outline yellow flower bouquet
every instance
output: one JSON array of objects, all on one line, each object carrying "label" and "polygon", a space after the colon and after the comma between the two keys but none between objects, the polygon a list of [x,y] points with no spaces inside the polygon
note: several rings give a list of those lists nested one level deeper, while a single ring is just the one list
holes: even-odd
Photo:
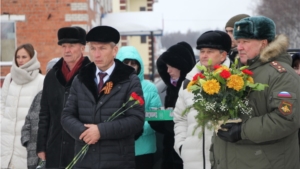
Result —
[{"label": "yellow flower bouquet", "polygon": [[[240,113],[249,115],[251,117],[252,108],[249,105],[248,95],[252,91],[259,91],[264,90],[267,85],[259,83],[255,83],[252,77],[253,73],[248,69],[248,66],[244,66],[239,68],[237,67],[238,61],[236,60],[231,66],[230,68],[223,65],[216,65],[212,67],[208,67],[197,65],[199,71],[188,84],[187,89],[190,93],[191,91],[194,95],[194,101],[193,105],[189,106],[183,113],[183,115],[189,112],[192,107],[199,113],[195,116],[197,123],[196,128],[202,127],[202,132],[205,125],[210,129],[214,126],[220,125],[220,120],[223,124],[229,119],[235,119],[239,118]],[[212,63],[209,61],[209,65]],[[199,133],[200,136],[203,133]]]}]

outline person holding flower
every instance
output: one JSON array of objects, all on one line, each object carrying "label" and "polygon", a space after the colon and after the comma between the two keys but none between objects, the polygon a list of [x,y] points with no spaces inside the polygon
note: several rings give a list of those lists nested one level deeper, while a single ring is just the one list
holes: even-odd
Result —
[{"label": "person holding flower", "polygon": [[[230,66],[230,59],[226,56],[230,50],[231,46],[231,40],[229,35],[224,32],[220,31],[207,31],[200,36],[197,41],[197,49],[200,49],[199,56],[199,61],[194,67],[186,76],[185,80],[180,88],[179,95],[174,111],[174,119],[175,142],[174,147],[179,156],[182,158],[185,169],[191,169],[206,168],[204,167],[210,168],[209,158],[203,157],[203,150],[208,155],[213,132],[206,129],[204,133],[206,134],[200,138],[198,136],[200,132],[200,127],[194,132],[195,127],[197,126],[197,122],[195,116],[197,115],[197,111],[195,109],[191,109],[189,113],[184,115],[182,114],[185,109],[190,105],[194,104],[194,94],[187,89],[189,82],[204,76],[200,70],[199,71],[197,67],[201,65],[206,67],[209,69],[213,69],[213,66],[218,65],[224,65],[228,67]],[[217,87],[213,86],[211,92],[216,92]],[[203,149],[202,144],[203,140],[206,142],[206,146]]]},{"label": "person holding flower", "polygon": [[91,29],[86,36],[86,40],[89,44],[90,50],[90,56],[93,62],[85,66],[73,81],[68,99],[61,118],[61,123],[63,127],[75,140],[75,154],[78,154],[83,148],[88,147],[88,149],[84,149],[85,155],[79,160],[73,159],[75,162],[74,169],[84,168],[97,169],[117,168],[128,169],[135,169],[135,159],[134,136],[143,129],[145,114],[143,103],[143,93],[140,81],[133,68],[124,64],[115,58],[118,51],[117,43],[120,41],[120,34],[116,29],[108,26],[98,26]]},{"label": "person holding flower", "polygon": [[300,106],[299,102],[300,94],[300,89],[299,87],[300,79],[291,66],[292,61],[290,55],[286,52],[289,45],[287,37],[282,34],[275,36],[276,29],[274,21],[264,16],[253,16],[241,20],[235,23],[234,28],[234,37],[237,41],[237,48],[239,55],[239,63],[242,65],[247,65],[250,72],[252,72],[253,81],[269,85],[265,90],[259,91],[253,91],[249,93],[249,103],[253,110],[250,115],[240,114],[242,122],[238,123],[227,123],[220,126],[228,131],[218,130],[217,136],[215,135],[213,140],[214,144],[213,151],[214,159],[213,168],[226,169],[242,168],[243,169],[284,169],[299,169],[299,155],[298,132],[300,121]]}]

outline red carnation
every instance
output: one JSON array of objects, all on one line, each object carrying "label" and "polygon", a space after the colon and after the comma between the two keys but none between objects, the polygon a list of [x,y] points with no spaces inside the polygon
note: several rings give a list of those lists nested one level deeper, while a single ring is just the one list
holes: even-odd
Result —
[{"label": "red carnation", "polygon": [[254,75],[253,74],[253,72],[247,69],[243,69],[245,70],[242,70],[242,72],[250,76]]},{"label": "red carnation", "polygon": [[219,65],[215,65],[214,67],[214,71],[215,70],[219,68],[221,68],[221,66]]},{"label": "red carnation", "polygon": [[231,73],[230,72],[226,70],[222,70],[222,72],[220,74],[221,77],[225,79],[229,78],[231,75]]},{"label": "red carnation", "polygon": [[134,92],[132,92],[131,97],[135,100],[137,100],[141,97],[139,96]]},{"label": "red carnation", "polygon": [[139,96],[138,101],[141,106],[144,104],[144,101],[142,97],[140,97]]},{"label": "red carnation", "polygon": [[193,81],[199,80],[197,79],[200,78],[202,79],[206,77],[201,73],[197,73],[193,78]]}]

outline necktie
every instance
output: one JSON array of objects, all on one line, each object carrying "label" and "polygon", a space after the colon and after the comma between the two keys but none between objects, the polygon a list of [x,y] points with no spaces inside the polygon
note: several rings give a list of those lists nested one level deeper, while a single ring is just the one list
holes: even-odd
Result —
[{"label": "necktie", "polygon": [[172,84],[173,85],[176,87],[177,85],[177,81],[173,81]]},{"label": "necktie", "polygon": [[104,80],[103,81],[104,77],[108,74],[104,72],[102,73],[100,72],[98,73],[100,81],[99,80],[98,89],[99,93],[100,92],[103,86]]}]

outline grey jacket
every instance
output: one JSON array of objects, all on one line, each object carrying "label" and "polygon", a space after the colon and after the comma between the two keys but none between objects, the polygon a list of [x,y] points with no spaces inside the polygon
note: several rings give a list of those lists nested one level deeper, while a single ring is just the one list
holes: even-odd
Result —
[{"label": "grey jacket", "polygon": [[35,97],[32,103],[25,120],[25,123],[22,128],[21,133],[21,142],[24,147],[26,147],[27,151],[27,163],[28,169],[34,169],[37,167],[38,163],[38,157],[36,153],[36,149],[37,135],[39,118],[40,106],[42,91],[40,91]]}]

